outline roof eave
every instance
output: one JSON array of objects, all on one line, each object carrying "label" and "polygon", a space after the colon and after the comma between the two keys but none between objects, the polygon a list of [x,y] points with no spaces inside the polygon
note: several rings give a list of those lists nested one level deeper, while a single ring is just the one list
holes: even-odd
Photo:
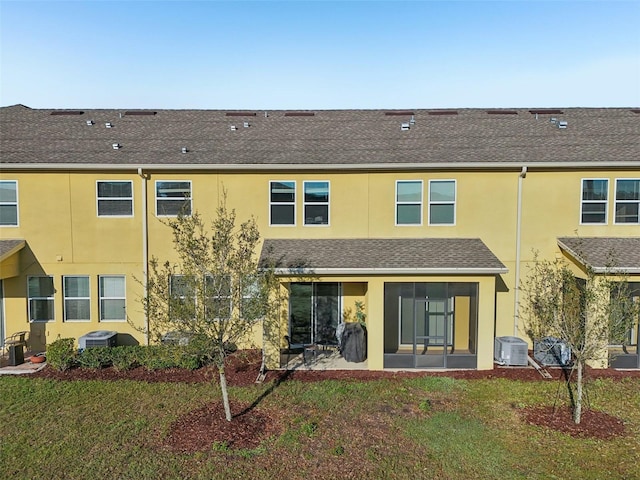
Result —
[{"label": "roof eave", "polygon": [[356,276],[369,275],[476,275],[481,276],[488,275],[499,275],[508,273],[508,268],[470,268],[466,267],[462,268],[422,268],[418,267],[412,268],[308,268],[293,268],[278,268],[274,269],[276,275],[286,276],[315,275],[352,275]]}]

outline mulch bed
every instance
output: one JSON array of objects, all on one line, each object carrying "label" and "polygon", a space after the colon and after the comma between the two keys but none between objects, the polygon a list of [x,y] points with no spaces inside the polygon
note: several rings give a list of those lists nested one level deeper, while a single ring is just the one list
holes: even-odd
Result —
[{"label": "mulch bed", "polygon": [[[283,431],[284,427],[279,415],[258,407],[252,408],[248,405],[231,401],[233,421],[227,422],[221,402],[212,402],[178,419],[172,426],[161,447],[180,452],[190,452],[208,450],[216,443],[221,449],[255,449],[263,439]],[[350,370],[318,371],[306,370],[284,371],[269,371],[264,381],[281,382],[291,380],[314,382],[332,379],[360,381],[411,378],[426,376],[442,376],[460,379],[506,379],[524,381],[547,381],[534,368],[514,367],[496,367],[489,371],[467,370],[441,372],[427,371],[405,371],[401,372]],[[532,407],[522,409],[522,415],[527,422],[574,436],[608,439],[624,434],[624,425],[622,421],[605,413],[591,410],[583,410],[581,424],[575,425],[569,408]],[[163,382],[196,383],[218,381],[218,373],[212,366],[194,370],[172,369],[149,371],[141,367],[126,371],[118,371],[112,368],[95,370],[91,369],[74,368],[61,373],[48,366],[30,377],[60,380],[129,380],[149,382]],[[258,376],[261,356],[259,351],[242,351],[230,356],[227,361],[226,372],[227,381],[230,386],[248,386],[254,384]],[[640,371],[619,371],[611,369],[597,370],[587,368],[586,375],[589,379],[606,378],[617,380],[631,377],[640,378]],[[566,378],[561,368],[546,369],[556,381]]]}]

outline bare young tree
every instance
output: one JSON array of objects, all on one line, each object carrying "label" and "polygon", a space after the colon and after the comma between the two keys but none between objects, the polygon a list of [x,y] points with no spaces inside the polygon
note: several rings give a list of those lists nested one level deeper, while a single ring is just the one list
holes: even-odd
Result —
[{"label": "bare young tree", "polygon": [[277,282],[271,270],[258,265],[256,250],[260,237],[255,219],[250,219],[237,226],[235,210],[228,211],[224,200],[218,207],[209,228],[198,212],[164,222],[172,231],[174,247],[178,261],[166,261],[162,263],[155,257],[151,258],[147,284],[147,295],[141,300],[149,322],[149,334],[157,342],[168,332],[175,332],[190,342],[189,352],[196,351],[217,367],[226,419],[232,421],[225,371],[225,359],[236,343],[250,341],[256,327],[261,326],[265,332],[277,330],[271,323],[277,324]]},{"label": "bare young tree", "polygon": [[521,308],[525,322],[526,331],[532,340],[537,341],[544,337],[551,336],[561,339],[571,350],[573,361],[570,378],[576,373],[576,390],[573,399],[573,418],[575,423],[580,423],[583,403],[584,377],[584,368],[588,361],[606,361],[607,346],[614,343],[624,345],[628,340],[628,334],[638,317],[640,310],[640,305],[633,302],[630,287],[624,274],[614,273],[596,274],[590,267],[586,267],[585,278],[576,277],[566,262],[560,259],[552,261],[540,260],[536,254],[528,276],[520,287],[524,294]]}]

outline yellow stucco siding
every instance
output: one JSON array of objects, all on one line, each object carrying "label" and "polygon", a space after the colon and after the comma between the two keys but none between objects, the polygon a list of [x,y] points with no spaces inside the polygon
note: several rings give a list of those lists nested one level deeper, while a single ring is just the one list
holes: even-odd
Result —
[{"label": "yellow stucco siding", "polygon": [[[19,254],[19,275],[4,279],[5,332],[10,333],[28,326],[26,291],[27,276],[40,274],[53,275],[56,287],[55,302],[56,320],[33,328],[47,343],[59,336],[79,336],[91,330],[111,329],[130,334],[143,344],[144,336],[126,323],[98,323],[98,276],[109,274],[126,275],[128,317],[138,326],[145,325],[140,300],[142,288],[133,278],[143,278],[143,205],[147,204],[148,254],[162,259],[175,260],[170,230],[156,216],[155,182],[161,180],[190,180],[193,206],[207,220],[213,217],[224,190],[227,195],[227,206],[236,210],[238,222],[254,216],[263,238],[480,238],[510,272],[498,277],[459,277],[419,276],[412,280],[402,277],[321,277],[321,281],[343,281],[344,309],[354,308],[356,300],[364,301],[369,333],[369,368],[382,369],[383,344],[384,281],[476,281],[480,283],[478,349],[478,368],[491,368],[494,335],[513,335],[516,276],[517,209],[519,170],[473,170],[347,171],[333,170],[310,172],[298,170],[262,172],[151,171],[146,182],[146,201],[142,198],[143,181],[136,171],[1,172],[0,179],[18,181],[19,226],[0,227],[0,239],[25,239],[28,245]],[[640,236],[639,225],[614,225],[615,178],[640,178],[639,170],[530,170],[522,181],[522,223],[520,239],[520,277],[524,280],[534,249],[544,258],[552,259],[561,254],[556,239],[562,236]],[[97,217],[96,184],[98,180],[128,180],[133,185],[133,216],[120,218]],[[62,275],[89,275],[91,284],[91,322],[63,322]],[[581,180],[585,178],[609,178],[608,219],[605,225],[580,225]],[[396,184],[397,180],[419,180],[423,182],[422,224],[418,226],[396,226]],[[269,226],[269,181],[286,181],[296,183],[295,226]],[[456,181],[455,225],[429,225],[429,180]],[[330,181],[329,226],[304,226],[304,181]],[[254,340],[260,340],[260,333],[255,331]]]}]

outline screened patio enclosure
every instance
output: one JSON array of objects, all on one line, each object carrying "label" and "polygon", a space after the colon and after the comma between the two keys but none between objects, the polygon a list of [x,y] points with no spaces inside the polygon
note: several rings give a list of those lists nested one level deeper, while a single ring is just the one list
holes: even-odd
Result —
[{"label": "screened patio enclosure", "polygon": [[[614,345],[610,347],[610,366],[614,368],[629,369],[636,369],[640,368],[640,353],[638,349],[640,334],[640,318],[637,318],[634,324],[628,333],[624,346],[620,345]],[[629,282],[630,292],[633,301],[640,302],[640,282]]]},{"label": "screened patio enclosure", "polygon": [[477,368],[478,288],[478,283],[464,282],[426,282],[422,283],[384,283],[384,368]]}]

